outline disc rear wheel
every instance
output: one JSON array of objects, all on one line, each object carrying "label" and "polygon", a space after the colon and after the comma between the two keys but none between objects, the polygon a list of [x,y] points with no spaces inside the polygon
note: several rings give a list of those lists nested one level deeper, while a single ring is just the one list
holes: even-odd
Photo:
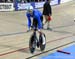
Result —
[{"label": "disc rear wheel", "polygon": [[43,34],[39,36],[39,42],[40,50],[43,51],[45,50],[46,42],[46,38],[45,34]]}]

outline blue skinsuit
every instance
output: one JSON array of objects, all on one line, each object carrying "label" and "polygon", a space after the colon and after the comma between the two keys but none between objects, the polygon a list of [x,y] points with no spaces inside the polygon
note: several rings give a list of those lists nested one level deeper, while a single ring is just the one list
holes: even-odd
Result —
[{"label": "blue skinsuit", "polygon": [[35,9],[34,8],[32,16],[31,14],[27,12],[26,15],[28,19],[28,28],[32,27],[31,26],[31,17],[36,18],[34,19],[38,21],[38,29],[41,29],[42,28],[42,24],[40,16],[41,18],[42,14],[39,10]]}]

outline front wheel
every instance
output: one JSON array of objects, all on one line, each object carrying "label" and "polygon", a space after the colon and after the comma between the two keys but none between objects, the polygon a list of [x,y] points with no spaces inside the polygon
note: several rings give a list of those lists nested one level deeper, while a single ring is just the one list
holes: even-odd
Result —
[{"label": "front wheel", "polygon": [[43,51],[45,50],[46,42],[46,38],[45,34],[40,34],[39,38],[39,42],[40,50]]},{"label": "front wheel", "polygon": [[29,49],[31,53],[34,53],[36,46],[37,42],[36,41],[36,37],[33,35],[32,35],[29,42]]}]

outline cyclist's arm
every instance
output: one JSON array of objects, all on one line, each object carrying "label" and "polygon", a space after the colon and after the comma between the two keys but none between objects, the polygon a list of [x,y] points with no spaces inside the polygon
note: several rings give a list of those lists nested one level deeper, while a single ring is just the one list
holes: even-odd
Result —
[{"label": "cyclist's arm", "polygon": [[31,21],[30,14],[27,13],[26,15],[28,20],[28,27],[30,30],[31,25]]}]

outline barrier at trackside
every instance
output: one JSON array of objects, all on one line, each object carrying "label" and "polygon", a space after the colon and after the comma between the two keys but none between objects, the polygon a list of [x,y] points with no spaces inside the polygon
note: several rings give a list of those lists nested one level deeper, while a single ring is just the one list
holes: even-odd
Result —
[{"label": "barrier at trackside", "polygon": [[73,0],[61,0],[60,3],[65,3]]},{"label": "barrier at trackside", "polygon": [[[38,2],[40,3],[35,3],[35,8],[42,8],[45,2]],[[59,4],[60,0],[52,0],[50,4],[51,5],[56,5],[60,4],[60,2]]]},{"label": "barrier at trackside", "polygon": [[13,3],[0,3],[0,11],[13,11],[14,10]]},{"label": "barrier at trackside", "polygon": [[[15,11],[22,10],[28,9],[26,8],[31,5],[35,8],[42,8],[45,2],[37,2],[25,3],[18,3],[17,0],[14,0],[14,3],[0,3],[0,11],[13,11],[15,8]],[[57,5],[63,3],[65,3],[73,0],[51,0],[51,3],[49,4],[53,5]]]},{"label": "barrier at trackside", "polygon": [[[31,5],[35,8],[39,8],[43,7],[43,6],[45,2],[33,2],[29,3],[17,3],[16,7],[15,8],[17,7],[18,8],[14,10],[23,10],[27,9],[27,7]],[[59,1],[61,0],[52,0],[51,3],[51,5],[55,5],[59,4]]]},{"label": "barrier at trackside", "polygon": [[28,9],[26,8],[32,4],[29,3],[25,3],[27,4],[23,3],[18,3],[18,9],[16,10],[21,10]]},{"label": "barrier at trackside", "polygon": [[[24,10],[30,5],[31,5],[36,8],[40,8],[43,7],[43,6],[45,2],[33,2],[29,3],[18,3],[17,5],[17,9],[14,10]],[[65,3],[73,0],[51,0],[51,3],[49,4],[53,5],[57,5],[63,3]],[[15,6],[15,8],[16,8],[16,7]]]}]

